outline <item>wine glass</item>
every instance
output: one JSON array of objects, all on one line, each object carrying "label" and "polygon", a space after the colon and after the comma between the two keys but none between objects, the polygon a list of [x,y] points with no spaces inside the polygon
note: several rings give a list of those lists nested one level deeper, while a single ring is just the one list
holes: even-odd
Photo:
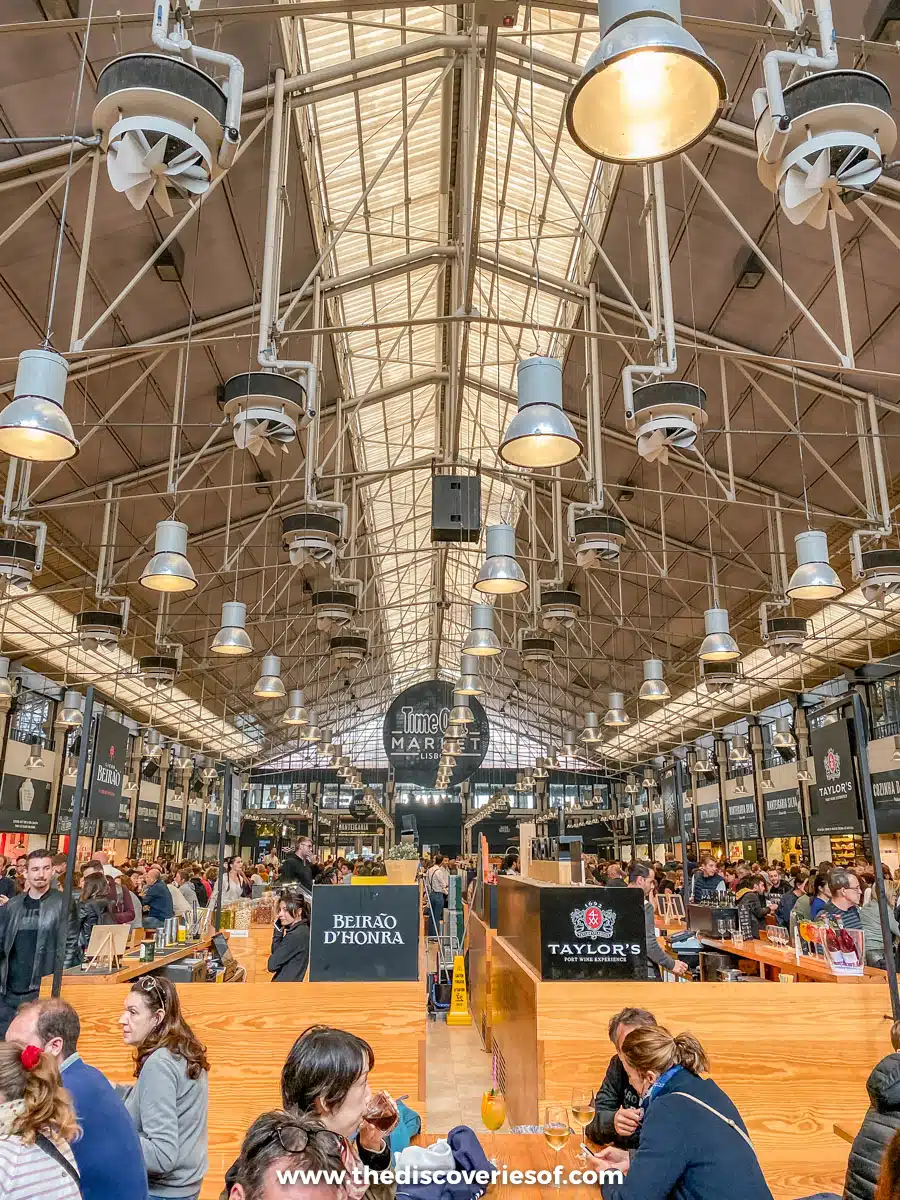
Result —
[{"label": "wine glass", "polygon": [[[581,1087],[577,1087],[572,1090],[571,1107],[571,1112],[574,1122],[581,1126],[583,1138],[584,1132],[593,1119],[595,1111],[593,1093],[591,1089]],[[586,1161],[588,1157],[584,1150],[580,1150],[577,1158],[581,1161]]]},{"label": "wine glass", "polygon": [[[545,1120],[543,1128],[543,1132],[548,1145],[558,1153],[566,1144],[572,1131],[569,1127],[567,1109],[563,1106],[548,1106],[545,1111]],[[556,1193],[558,1200],[561,1193],[561,1187],[557,1184]]]},{"label": "wine glass", "polygon": [[481,1106],[481,1117],[486,1128],[493,1132],[500,1129],[506,1119],[506,1107],[504,1094],[494,1087],[483,1092]]}]

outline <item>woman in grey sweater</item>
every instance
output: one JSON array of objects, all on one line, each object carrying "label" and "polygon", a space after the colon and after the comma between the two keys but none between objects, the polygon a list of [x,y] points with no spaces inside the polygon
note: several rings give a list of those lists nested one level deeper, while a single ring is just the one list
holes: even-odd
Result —
[{"label": "woman in grey sweater", "polygon": [[135,1084],[124,1089],[125,1105],[135,1125],[147,1168],[150,1200],[197,1200],[207,1168],[208,1063],[205,1050],[184,1020],[176,990],[170,981],[147,975],[136,981],[127,996],[121,1021],[125,1043],[135,1048]]}]

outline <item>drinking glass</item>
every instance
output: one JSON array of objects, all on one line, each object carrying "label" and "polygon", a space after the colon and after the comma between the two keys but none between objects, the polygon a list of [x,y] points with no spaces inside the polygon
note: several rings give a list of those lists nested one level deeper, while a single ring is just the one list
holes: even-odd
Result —
[{"label": "drinking glass", "polygon": [[483,1093],[481,1105],[481,1117],[484,1124],[491,1132],[496,1131],[503,1125],[506,1118],[506,1111],[505,1098],[499,1090],[492,1088]]},{"label": "drinking glass", "polygon": [[548,1145],[558,1153],[566,1145],[572,1131],[569,1127],[567,1109],[563,1106],[548,1106],[545,1113],[545,1120],[543,1128],[543,1132]]},{"label": "drinking glass", "polygon": [[[571,1107],[571,1113],[573,1120],[584,1131],[594,1118],[594,1100],[592,1090],[587,1088],[577,1087],[572,1090]],[[583,1150],[579,1150],[577,1157],[580,1161],[587,1161],[588,1156]]]}]

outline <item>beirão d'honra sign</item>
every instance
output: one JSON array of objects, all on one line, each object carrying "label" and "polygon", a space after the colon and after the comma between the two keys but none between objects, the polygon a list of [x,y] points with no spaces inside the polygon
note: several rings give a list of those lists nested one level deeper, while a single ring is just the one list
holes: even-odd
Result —
[{"label": "beir\u00e3o d'honra sign", "polygon": [[[386,715],[383,727],[384,747],[398,783],[406,783],[433,786],[444,734],[448,728],[453,699],[453,684],[438,680],[419,683],[405,690],[394,699]],[[483,762],[489,743],[489,724],[484,708],[475,696],[468,696],[473,721],[459,728],[464,738],[463,747],[451,776],[451,787],[458,784],[469,777]]]}]

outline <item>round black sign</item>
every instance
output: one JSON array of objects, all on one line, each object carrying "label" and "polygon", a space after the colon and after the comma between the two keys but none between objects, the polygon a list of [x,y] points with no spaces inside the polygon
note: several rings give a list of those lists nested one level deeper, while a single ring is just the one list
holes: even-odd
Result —
[{"label": "round black sign", "polygon": [[[442,739],[447,728],[453,701],[453,684],[443,681],[427,681],[411,686],[394,699],[385,717],[383,732],[385,750],[398,782],[430,787],[434,785],[441,751]],[[465,730],[465,744],[450,778],[450,786],[456,786],[470,776],[483,763],[489,744],[489,724],[484,708],[476,697],[468,698],[474,720],[461,728]]]}]

